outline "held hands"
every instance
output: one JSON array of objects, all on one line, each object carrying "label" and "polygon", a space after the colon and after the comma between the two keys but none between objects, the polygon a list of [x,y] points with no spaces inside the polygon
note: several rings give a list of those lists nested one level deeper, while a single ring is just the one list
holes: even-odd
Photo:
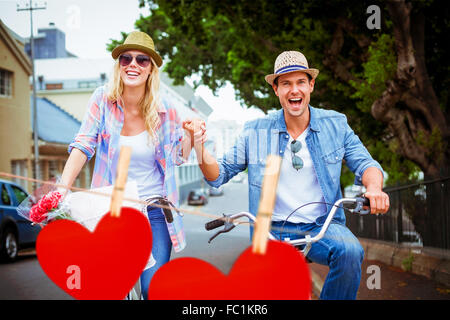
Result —
[{"label": "held hands", "polygon": [[197,156],[198,164],[205,178],[210,181],[216,180],[219,176],[219,168],[218,164],[216,160],[207,150],[203,145],[207,139],[206,132],[206,126],[205,122],[201,119],[188,119],[182,122],[182,126],[185,131],[185,137],[186,147],[190,148],[189,153],[193,146]]},{"label": "held hands", "polygon": [[185,131],[186,136],[191,142],[191,148],[194,147],[201,147],[207,139],[206,132],[206,126],[205,121],[201,119],[196,118],[194,119],[187,119],[183,121],[182,126]]}]

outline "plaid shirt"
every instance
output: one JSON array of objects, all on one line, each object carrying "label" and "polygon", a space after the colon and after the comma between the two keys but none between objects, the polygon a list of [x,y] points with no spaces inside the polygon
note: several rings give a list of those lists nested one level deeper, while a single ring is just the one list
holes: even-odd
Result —
[{"label": "plaid shirt", "polygon": [[[97,188],[114,184],[119,154],[119,140],[124,120],[124,112],[119,103],[108,101],[104,85],[95,90],[88,103],[88,108],[79,131],[68,149],[69,154],[74,147],[80,150],[87,156],[89,162],[96,150],[96,158],[92,180],[91,188]],[[164,178],[164,186],[167,197],[175,206],[179,207],[179,202],[175,176],[175,166],[185,162],[181,155],[181,142],[183,135],[183,130],[175,109],[169,107],[164,100],[158,111],[162,125],[157,129],[158,143],[155,148],[156,165]],[[174,221],[167,224],[172,243],[175,251],[180,251],[185,247],[186,243],[180,215],[174,212]]]}]

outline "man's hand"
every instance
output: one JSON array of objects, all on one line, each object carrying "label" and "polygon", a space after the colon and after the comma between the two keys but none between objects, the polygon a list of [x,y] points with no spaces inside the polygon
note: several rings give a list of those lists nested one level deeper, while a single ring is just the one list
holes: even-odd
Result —
[{"label": "man's hand", "polygon": [[186,136],[190,139],[191,143],[191,148],[195,146],[202,146],[207,139],[206,132],[206,125],[204,120],[196,118],[197,119],[187,119],[183,121],[182,126],[185,131]]},{"label": "man's hand", "polygon": [[371,214],[375,214],[379,213],[384,214],[389,210],[390,205],[389,201],[389,197],[386,193],[381,190],[367,190],[367,192],[363,195],[370,200],[370,204]]},{"label": "man's hand", "polygon": [[193,146],[197,156],[197,160],[200,168],[203,174],[207,180],[211,181],[216,180],[219,176],[219,167],[217,161],[203,146],[204,142],[207,140],[206,133],[206,127],[205,122],[201,119],[188,119],[182,122],[182,127],[184,128],[186,135],[191,142],[191,150]]},{"label": "man's hand", "polygon": [[385,214],[389,209],[390,204],[389,201],[389,197],[386,193],[382,191],[383,180],[383,176],[382,172],[378,169],[374,167],[368,167],[365,171],[362,177],[363,184],[366,188],[366,193],[363,195],[370,200],[371,214],[375,214],[380,213]]}]

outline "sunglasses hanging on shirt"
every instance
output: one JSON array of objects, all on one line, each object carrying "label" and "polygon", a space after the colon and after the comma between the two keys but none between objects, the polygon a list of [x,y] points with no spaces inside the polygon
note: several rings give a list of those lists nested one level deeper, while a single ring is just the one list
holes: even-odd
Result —
[{"label": "sunglasses hanging on shirt", "polygon": [[293,168],[297,170],[297,171],[303,168],[304,164],[302,159],[298,156],[295,154],[300,151],[302,147],[302,145],[300,141],[295,140],[291,142],[291,146],[292,162]]}]

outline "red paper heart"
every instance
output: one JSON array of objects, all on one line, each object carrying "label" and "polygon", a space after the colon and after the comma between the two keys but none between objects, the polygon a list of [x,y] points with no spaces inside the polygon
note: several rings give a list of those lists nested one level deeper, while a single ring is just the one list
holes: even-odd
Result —
[{"label": "red paper heart", "polygon": [[124,299],[127,294],[137,281],[148,261],[152,246],[152,236],[149,221],[142,213],[133,208],[123,207],[121,211],[120,217],[113,217],[108,213],[99,221],[93,233],[78,223],[68,220],[57,220],[47,225],[39,234],[36,245],[37,255],[40,265],[49,278],[62,289],[76,299]]},{"label": "red paper heart", "polygon": [[202,260],[195,258],[179,258],[171,261],[160,268],[155,274],[150,284],[148,295],[148,300],[161,300],[165,299],[180,300],[299,300],[310,299],[311,291],[311,281],[308,267],[302,254],[289,244],[277,241],[269,241],[265,255],[252,253],[252,247],[247,248],[239,257],[233,266],[228,276],[225,275],[214,266]]}]

